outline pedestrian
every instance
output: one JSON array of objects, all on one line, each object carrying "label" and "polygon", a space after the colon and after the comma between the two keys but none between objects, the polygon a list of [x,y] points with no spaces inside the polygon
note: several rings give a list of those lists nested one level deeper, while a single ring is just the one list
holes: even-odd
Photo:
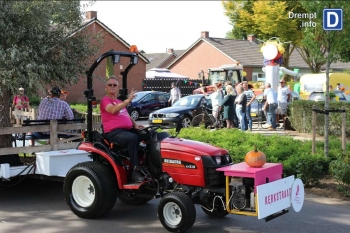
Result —
[{"label": "pedestrian", "polygon": [[267,122],[271,125],[267,128],[270,130],[276,130],[276,110],[278,105],[277,102],[277,96],[275,91],[271,88],[271,84],[270,83],[266,83],[265,85],[264,94],[263,94],[266,99],[265,103],[263,107],[263,111],[267,110]]},{"label": "pedestrian", "polygon": [[280,128],[286,127],[285,126],[285,115],[287,110],[288,104],[291,98],[291,92],[288,87],[286,87],[284,78],[279,81],[280,85],[278,88],[277,97],[278,105],[276,117],[276,123],[278,127],[279,121],[279,115],[281,115],[283,121],[283,125],[280,126]]},{"label": "pedestrian", "polygon": [[[234,100],[232,101],[234,101],[237,95],[236,91],[231,81],[226,81],[224,84],[223,90],[224,96],[227,95],[226,90],[225,91],[226,87],[226,86],[231,85],[233,88],[233,92],[231,94],[234,98]],[[234,127],[238,128],[239,123],[238,123],[239,121],[237,117],[235,107],[235,103],[233,103],[234,107],[233,109],[234,113],[233,116],[232,127]]]},{"label": "pedestrian", "polygon": [[170,91],[170,97],[168,101],[168,103],[170,103],[172,105],[178,101],[181,97],[181,92],[179,88],[177,87],[175,82],[173,82],[171,83],[171,87],[172,89]]},{"label": "pedestrian", "polygon": [[245,119],[244,121],[246,110],[247,98],[245,94],[243,93],[244,91],[243,86],[240,84],[236,86],[236,90],[237,94],[235,101],[236,107],[236,114],[238,118],[240,125],[240,129],[241,131],[245,131]]},{"label": "pedestrian", "polygon": [[337,83],[336,90],[340,90],[341,86],[341,84],[339,83]]},{"label": "pedestrian", "polygon": [[[21,111],[30,111],[30,109],[29,98],[25,95],[24,94],[24,88],[22,87],[21,86],[18,90],[18,94],[14,96],[12,104],[12,106],[16,111],[14,112]],[[25,120],[29,117],[23,116],[18,113],[19,114],[15,115],[15,119],[16,125],[20,125],[21,123],[21,119]]]},{"label": "pedestrian", "polygon": [[138,130],[143,129],[145,126],[137,124],[129,114],[126,108],[132,101],[132,100],[136,95],[136,91],[132,88],[131,92],[126,100],[122,101],[117,98],[119,94],[119,84],[117,78],[114,76],[110,76],[106,83],[106,87],[107,95],[102,98],[100,105],[101,117],[103,130],[107,139],[111,141],[126,147],[127,149],[130,160],[129,174],[131,175],[131,180],[137,182],[141,182],[146,178],[141,172],[141,168],[139,162],[139,158],[138,149],[140,141],[147,141],[149,136],[138,133]]},{"label": "pedestrian", "polygon": [[226,121],[227,128],[232,128],[233,126],[233,124],[235,112],[234,107],[235,109],[234,100],[235,102],[234,89],[231,85],[226,85],[226,93],[227,93],[224,97],[222,104],[222,105],[224,109],[223,120],[227,120]]},{"label": "pedestrian", "polygon": [[221,87],[222,89],[222,83],[219,82],[214,85],[214,91],[210,96],[212,103],[212,113],[215,120],[214,126],[217,127],[219,122],[220,106],[222,105],[223,99],[223,93]]},{"label": "pedestrian", "polygon": [[299,79],[301,78],[297,77],[296,79],[296,83],[295,83],[293,88],[294,92],[298,93],[299,95],[300,93],[300,88],[301,84],[300,86],[300,80]]},{"label": "pedestrian", "polygon": [[247,130],[251,131],[252,129],[252,125],[251,108],[251,104],[255,99],[256,97],[253,91],[249,88],[248,83],[247,81],[243,81],[243,86],[244,92],[242,92],[246,95],[247,99],[246,109],[245,116],[244,121],[245,119],[245,130]]}]

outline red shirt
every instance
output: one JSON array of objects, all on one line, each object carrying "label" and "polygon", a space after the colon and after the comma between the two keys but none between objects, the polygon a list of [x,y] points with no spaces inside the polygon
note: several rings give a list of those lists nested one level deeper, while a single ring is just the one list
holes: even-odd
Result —
[{"label": "red shirt", "polygon": [[28,108],[29,101],[28,97],[24,96],[22,96],[16,95],[13,100],[14,104],[15,102],[15,107],[19,110],[29,109]]}]

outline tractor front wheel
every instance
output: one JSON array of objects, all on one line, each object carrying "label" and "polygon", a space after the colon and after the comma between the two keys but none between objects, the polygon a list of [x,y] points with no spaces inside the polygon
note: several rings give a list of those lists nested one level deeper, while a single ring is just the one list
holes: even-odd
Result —
[{"label": "tractor front wheel", "polygon": [[158,216],[161,223],[168,231],[173,232],[184,232],[192,227],[195,221],[196,217],[196,210],[193,201],[185,193],[179,192],[174,192],[166,195],[162,198],[159,204],[158,209]]}]

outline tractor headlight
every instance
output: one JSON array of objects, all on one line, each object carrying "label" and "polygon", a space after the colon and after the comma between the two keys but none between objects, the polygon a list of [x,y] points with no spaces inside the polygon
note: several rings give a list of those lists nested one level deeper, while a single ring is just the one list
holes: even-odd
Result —
[{"label": "tractor headlight", "polygon": [[227,162],[230,162],[230,156],[231,155],[227,154],[225,156]]},{"label": "tractor headlight", "polygon": [[220,165],[221,165],[221,156],[216,156],[215,159],[217,164]]}]

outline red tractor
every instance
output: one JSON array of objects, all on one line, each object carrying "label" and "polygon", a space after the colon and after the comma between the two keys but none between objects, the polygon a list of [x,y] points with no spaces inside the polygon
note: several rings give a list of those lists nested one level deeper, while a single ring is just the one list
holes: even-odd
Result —
[{"label": "red tractor", "polygon": [[[93,130],[92,117],[92,109],[97,99],[93,96],[92,81],[93,72],[103,59],[111,56],[114,64],[128,57],[131,61],[123,73],[123,87],[120,91],[120,98],[125,99],[127,92],[127,75],[130,70],[138,61],[138,53],[110,51],[100,56],[93,64],[87,73],[87,89],[84,93],[88,102],[87,129],[84,133],[84,142],[79,144],[78,149],[88,152],[92,160],[76,164],[68,171],[64,183],[64,190],[66,201],[72,211],[79,217],[90,219],[101,217],[112,209],[117,199],[127,204],[134,205],[142,205],[155,198],[160,198],[158,209],[159,220],[166,229],[171,232],[183,232],[192,227],[196,218],[195,204],[200,205],[205,214],[214,218],[221,218],[230,213],[251,216],[256,216],[267,221],[288,212],[287,208],[294,202],[296,211],[300,211],[303,201],[303,187],[301,182],[294,182],[294,176],[282,179],[282,164],[267,163],[261,168],[248,167],[246,163],[233,164],[231,157],[227,150],[201,142],[183,139],[172,136],[167,132],[156,132],[157,126],[153,126],[142,129],[139,133],[148,135],[150,139],[145,142],[140,142],[139,150],[140,162],[143,166],[144,181],[136,183],[130,180],[130,162],[126,148],[113,142],[107,140],[103,133]],[[231,177],[243,177],[238,185],[231,182]],[[177,134],[181,128],[181,120],[176,130]]]},{"label": "red tractor", "polygon": [[[90,219],[100,217],[112,209],[117,199],[125,203],[133,205],[140,205],[146,203],[154,198],[161,198],[158,209],[158,215],[161,222],[166,229],[172,232],[182,232],[192,227],[196,218],[196,210],[194,204],[200,204],[204,212],[211,217],[222,217],[229,214],[222,203],[225,195],[225,177],[223,172],[216,171],[217,168],[232,165],[232,160],[227,150],[200,142],[182,139],[171,136],[166,132],[155,132],[155,126],[145,128],[139,131],[140,134],[149,134],[151,139],[146,142],[141,142],[139,149],[140,161],[145,167],[144,172],[145,178],[143,182],[136,183],[129,181],[129,159],[125,147],[116,144],[107,140],[102,132],[92,130],[92,108],[97,99],[93,96],[92,81],[93,72],[103,59],[111,56],[115,64],[122,58],[130,58],[130,63],[122,74],[123,78],[123,87],[120,91],[121,100],[126,97],[127,89],[127,75],[130,70],[138,61],[137,53],[110,51],[100,56],[93,64],[87,73],[87,89],[84,93],[88,102],[87,129],[84,140],[77,149],[89,152],[93,161],[80,163],[71,168],[67,174],[64,184],[65,197],[68,205],[77,216]],[[182,128],[180,123],[177,132]]]}]

